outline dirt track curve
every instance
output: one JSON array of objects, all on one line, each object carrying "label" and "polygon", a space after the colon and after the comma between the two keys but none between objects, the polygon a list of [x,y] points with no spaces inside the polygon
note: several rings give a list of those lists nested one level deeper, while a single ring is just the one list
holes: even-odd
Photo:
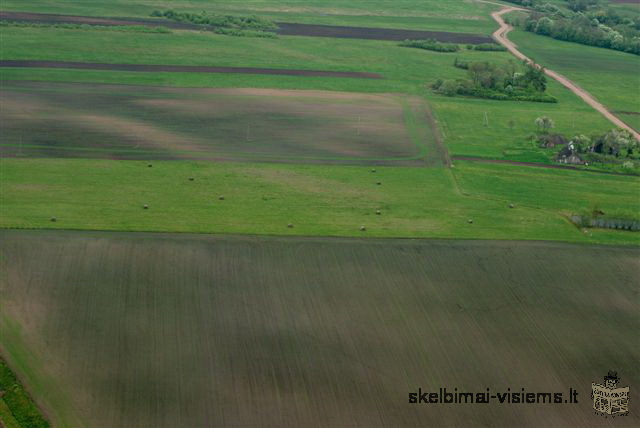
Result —
[{"label": "dirt track curve", "polygon": [[[551,70],[545,69],[545,73],[550,77],[554,79],[570,90],[603,115],[607,119],[618,127],[625,129],[632,133],[637,140],[640,141],[640,134],[613,114],[593,96],[567,78],[558,73]],[[507,49],[518,58],[526,61],[535,65],[533,61],[518,50],[516,45],[507,38],[508,33],[514,28],[505,22],[501,15],[517,10],[526,10],[521,8],[509,6],[491,14],[493,18],[501,27],[493,33],[493,38]]]}]

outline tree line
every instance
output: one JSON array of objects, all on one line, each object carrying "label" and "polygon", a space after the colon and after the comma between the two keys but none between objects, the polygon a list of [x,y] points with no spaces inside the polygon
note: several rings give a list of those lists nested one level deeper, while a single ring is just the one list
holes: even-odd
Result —
[{"label": "tree line", "polygon": [[597,0],[566,0],[566,8],[536,0],[508,0],[509,2],[532,8],[533,10],[530,14],[522,19],[510,20],[512,24],[520,26],[527,31],[557,39],[606,48],[640,55],[640,16],[623,15],[614,9],[605,7]]}]

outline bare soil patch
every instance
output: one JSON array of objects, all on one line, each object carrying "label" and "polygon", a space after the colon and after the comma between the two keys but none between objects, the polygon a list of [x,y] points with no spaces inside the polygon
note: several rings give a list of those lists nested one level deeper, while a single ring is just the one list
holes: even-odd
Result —
[{"label": "bare soil patch", "polygon": [[0,149],[1,156],[91,157],[129,159],[253,160],[279,162],[424,165],[429,156],[438,157],[436,150],[426,150],[434,141],[431,125],[422,114],[426,107],[421,99],[411,99],[409,107],[401,97],[391,94],[356,94],[315,91],[288,91],[252,89],[192,89],[90,84],[7,82],[0,92],[4,106],[0,113],[0,130],[4,137]]},{"label": "bare soil patch", "polygon": [[[592,413],[591,387],[613,367],[621,378],[620,386],[630,385],[630,404],[640,403],[637,336],[640,308],[638,298],[640,260],[637,248],[558,244],[542,242],[273,238],[191,235],[0,230],[0,306],[0,336],[9,356],[29,355],[29,370],[19,375],[38,388],[38,399],[50,410],[54,426],[142,426],[147,427],[214,426],[242,427],[253,426],[395,426],[563,426],[602,427],[605,419]],[[437,393],[439,388],[477,393],[530,392],[578,392],[577,403],[500,404],[495,397],[486,404],[409,404],[409,394],[419,390]],[[625,418],[614,418],[617,426],[639,426],[639,414],[633,411]]]},{"label": "bare soil patch", "polygon": [[382,79],[381,74],[364,72],[330,71],[281,69],[244,67],[195,66],[171,65],[133,64],[93,63],[67,61],[19,60],[0,60],[0,67],[37,68],[53,68],[99,70],[146,72],[175,72],[198,73],[251,74],[282,75],[309,77],[363,78],[372,79]]}]

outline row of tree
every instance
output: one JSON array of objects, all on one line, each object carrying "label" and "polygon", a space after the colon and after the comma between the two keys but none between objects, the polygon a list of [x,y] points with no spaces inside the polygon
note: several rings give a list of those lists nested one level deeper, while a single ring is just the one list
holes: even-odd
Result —
[{"label": "row of tree", "polygon": [[640,16],[633,17],[620,15],[614,8],[605,8],[596,0],[568,0],[566,10],[553,4],[529,0],[509,0],[510,2],[532,7],[534,11],[524,18],[512,22],[528,31],[562,40],[617,50],[640,55]]}]

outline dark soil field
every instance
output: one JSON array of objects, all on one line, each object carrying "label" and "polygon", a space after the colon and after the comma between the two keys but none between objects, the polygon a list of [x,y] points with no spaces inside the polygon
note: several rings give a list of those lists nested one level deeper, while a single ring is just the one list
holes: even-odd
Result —
[{"label": "dark soil field", "polygon": [[[409,30],[380,28],[357,27],[303,24],[283,22],[276,22],[279,28],[275,33],[285,36],[302,36],[340,38],[349,38],[398,41],[409,39],[423,40],[428,39],[433,39],[444,42],[471,44],[489,43],[493,41],[489,36],[454,32]],[[194,24],[177,22],[161,19],[125,18],[108,18],[16,12],[0,12],[0,19],[22,22],[65,23],[112,26],[131,25],[138,25],[154,27],[158,26],[176,29],[199,30],[203,27]]]},{"label": "dark soil field", "polygon": [[[594,415],[590,398],[591,382],[600,382],[609,370],[616,370],[622,386],[631,385],[630,408],[640,402],[640,351],[638,347],[640,266],[638,249],[529,242],[322,239],[36,231],[0,231],[0,343],[10,364],[22,375],[54,422],[62,426],[471,426],[639,426],[639,412],[613,420]],[[578,392],[576,404],[499,404],[495,398],[488,404],[408,404],[409,393],[419,389],[499,393],[503,391],[562,392],[566,398],[571,387]]]},{"label": "dark soil field", "polygon": [[63,61],[23,60],[0,60],[0,67],[37,68],[51,68],[97,70],[131,71],[136,72],[177,72],[200,73],[229,73],[250,74],[283,75],[307,77],[328,77],[380,79],[384,77],[379,74],[364,72],[330,71],[306,70],[280,69],[245,67],[190,66],[172,65],[130,64],[96,63]]},{"label": "dark soil field", "polygon": [[4,82],[2,90],[3,107],[0,113],[0,130],[3,136],[0,151],[1,156],[59,157],[86,157],[128,159],[248,160],[323,163],[426,165],[428,153],[433,159],[439,156],[429,122],[429,111],[420,99],[404,99],[388,94],[373,95],[335,92],[246,89],[188,89],[141,86]]}]

